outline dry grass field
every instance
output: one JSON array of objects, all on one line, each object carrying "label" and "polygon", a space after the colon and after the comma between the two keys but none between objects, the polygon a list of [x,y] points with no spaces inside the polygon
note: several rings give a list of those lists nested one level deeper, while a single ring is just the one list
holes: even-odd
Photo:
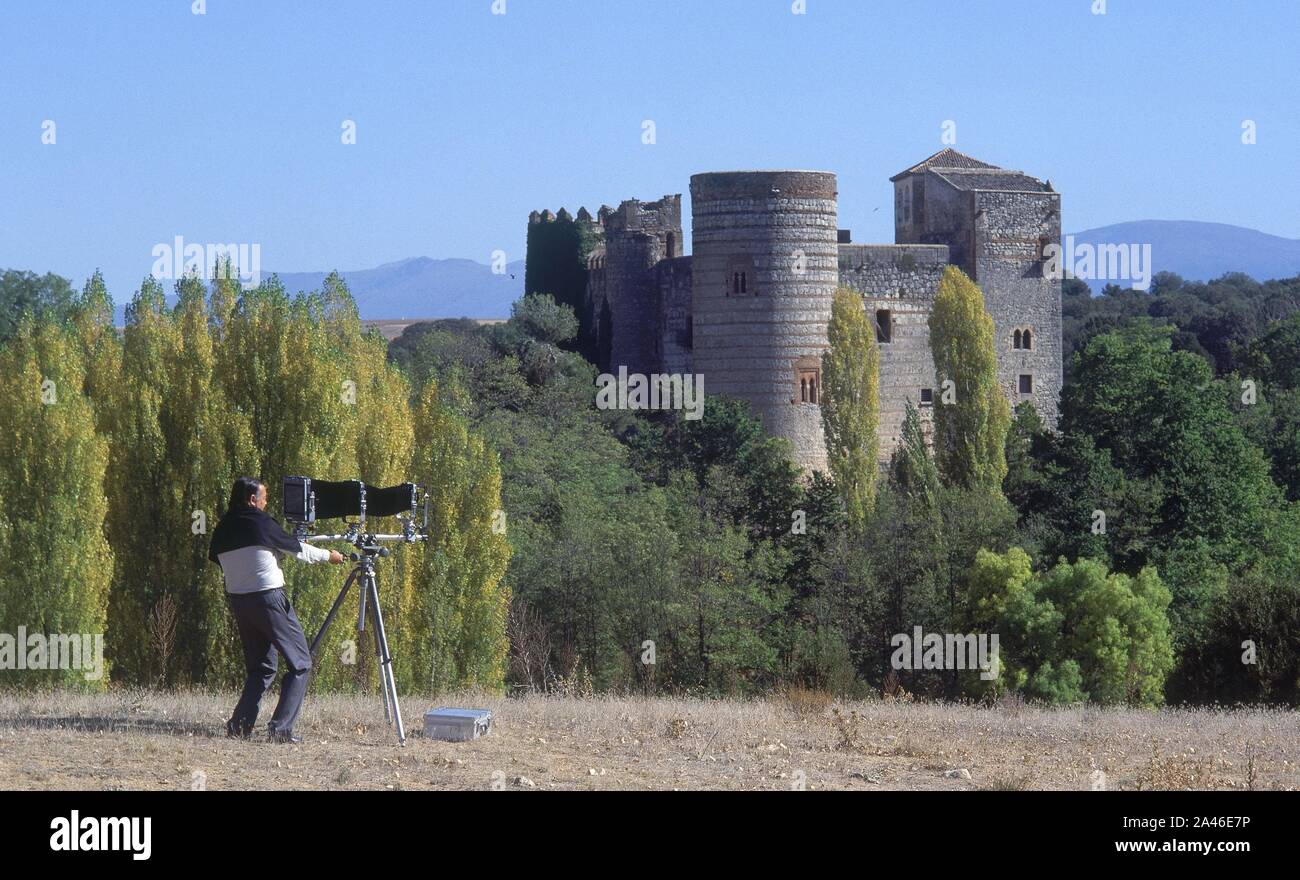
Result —
[{"label": "dry grass field", "polygon": [[[484,697],[480,696],[408,697],[402,702],[410,738],[405,749],[395,744],[377,697],[309,696],[298,730],[305,742],[297,747],[227,739],[222,725],[235,698],[231,694],[116,692],[101,696],[53,692],[0,694],[0,789],[218,789],[591,790],[616,789],[872,790],[1089,789],[1102,770],[1106,789],[1296,790],[1300,784],[1300,712],[1267,709],[1154,711],[1038,708],[1010,703],[991,707],[882,701],[844,703],[807,691],[756,701],[650,698]],[[491,734],[474,742],[449,744],[421,736],[423,711],[442,704],[490,708],[495,716]]]}]

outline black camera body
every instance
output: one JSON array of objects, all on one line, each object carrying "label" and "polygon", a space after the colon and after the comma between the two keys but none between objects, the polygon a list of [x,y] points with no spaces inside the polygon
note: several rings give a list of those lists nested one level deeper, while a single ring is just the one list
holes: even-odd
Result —
[{"label": "black camera body", "polygon": [[285,476],[282,482],[283,507],[286,520],[301,527],[314,524],[317,520],[354,517],[363,525],[367,517],[402,516],[414,523],[421,504],[422,494],[425,503],[424,522],[427,528],[427,495],[423,494],[419,484],[408,482],[389,487],[368,487],[363,481],[323,481],[304,476]]}]

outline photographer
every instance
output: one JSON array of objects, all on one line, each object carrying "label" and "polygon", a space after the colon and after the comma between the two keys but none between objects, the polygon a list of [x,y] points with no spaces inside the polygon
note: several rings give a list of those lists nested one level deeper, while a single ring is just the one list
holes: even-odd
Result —
[{"label": "photographer", "polygon": [[264,511],[268,501],[265,485],[254,479],[242,476],[234,481],[228,510],[214,530],[208,558],[222,567],[227,596],[241,639],[247,672],[243,693],[227,725],[228,736],[248,738],[252,734],[262,696],[276,676],[278,654],[285,658],[287,669],[281,683],[281,696],[268,726],[271,741],[294,743],[302,741],[292,733],[308,683],[312,660],[305,635],[284,591],[284,577],[278,561],[285,554],[310,564],[322,562],[341,564],[346,558],[339,552],[307,545],[289,534]]}]

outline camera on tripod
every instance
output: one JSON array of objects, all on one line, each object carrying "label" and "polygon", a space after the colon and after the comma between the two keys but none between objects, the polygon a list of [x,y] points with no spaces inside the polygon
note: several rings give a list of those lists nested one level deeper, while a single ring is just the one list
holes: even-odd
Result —
[{"label": "camera on tripod", "polygon": [[[367,487],[363,481],[325,481],[303,476],[283,477],[282,496],[286,520],[293,523],[295,536],[305,542],[348,541],[358,550],[350,555],[356,564],[333,603],[310,646],[312,659],[318,658],[323,638],[353,584],[359,585],[357,631],[364,636],[367,620],[371,623],[379,665],[386,720],[395,724],[399,743],[404,745],[406,741],[378,588],[376,565],[379,559],[388,555],[384,542],[414,543],[428,539],[428,493],[418,484],[408,482],[385,488]],[[402,524],[401,534],[381,534],[365,530],[367,516],[374,518],[396,516]],[[348,528],[346,532],[335,534],[310,534],[318,520],[343,519]]]},{"label": "camera on tripod", "polygon": [[[402,524],[402,535],[366,536],[388,540],[401,540],[411,543],[427,537],[428,521],[428,494],[419,484],[408,482],[385,488],[371,487],[359,480],[339,481],[325,481],[303,476],[285,476],[282,482],[282,498],[286,520],[294,524],[295,535],[301,540],[309,536],[310,530],[318,520],[355,517],[357,522],[349,523],[349,531],[344,539],[354,542],[363,535],[367,517],[397,516]],[[326,540],[333,536],[319,536]]]}]

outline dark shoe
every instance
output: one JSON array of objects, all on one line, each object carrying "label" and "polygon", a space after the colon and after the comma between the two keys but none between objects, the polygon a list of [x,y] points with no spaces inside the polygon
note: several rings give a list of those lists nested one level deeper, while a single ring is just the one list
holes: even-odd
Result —
[{"label": "dark shoe", "polygon": [[252,725],[244,721],[238,721],[231,719],[226,724],[227,737],[233,738],[250,739],[252,735]]},{"label": "dark shoe", "polygon": [[303,743],[301,737],[295,735],[290,731],[279,731],[273,729],[269,731],[269,741],[273,743],[292,744],[294,745]]}]

